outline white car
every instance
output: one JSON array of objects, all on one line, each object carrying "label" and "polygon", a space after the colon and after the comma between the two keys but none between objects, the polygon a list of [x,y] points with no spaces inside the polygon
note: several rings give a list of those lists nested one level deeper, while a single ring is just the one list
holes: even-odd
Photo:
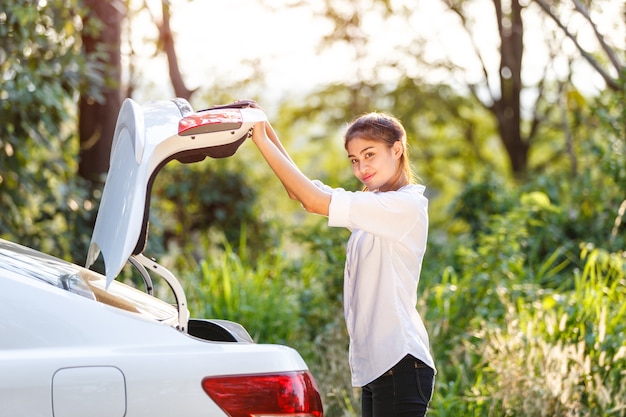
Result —
[{"label": "white car", "polygon": [[[162,101],[140,105],[128,98],[120,110],[112,147],[111,162],[85,268],[4,240],[0,240],[0,417],[163,417],[323,416],[322,403],[314,379],[300,355],[287,346],[256,344],[240,324],[222,320],[190,319],[184,292],[181,285],[170,271],[142,254],[146,241],[151,186],[157,172],[172,158],[192,163],[208,157],[229,157],[249,135],[255,122],[266,119],[263,112],[240,103],[196,112],[183,100]],[[128,261],[145,280],[145,292],[114,280]],[[152,296],[153,273],[166,280],[176,297],[176,306]],[[98,258],[101,252],[105,263],[105,276],[88,269]]]}]

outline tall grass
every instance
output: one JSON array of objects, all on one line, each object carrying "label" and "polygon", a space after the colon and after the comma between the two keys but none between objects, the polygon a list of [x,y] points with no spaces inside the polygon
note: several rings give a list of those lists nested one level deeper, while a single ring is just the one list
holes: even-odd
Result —
[{"label": "tall grass", "polygon": [[431,415],[514,416],[626,416],[626,279],[626,254],[620,251],[614,253],[586,244],[580,246],[579,256],[574,257],[567,248],[559,247],[543,256],[533,248],[544,243],[534,240],[536,228],[542,228],[549,219],[544,213],[554,210],[540,195],[522,196],[520,204],[505,214],[492,216],[473,243],[460,245],[455,258],[442,271],[439,280],[428,281],[421,307],[425,312],[432,336],[432,343],[439,371]]},{"label": "tall grass", "polygon": [[511,293],[503,289],[498,294],[507,311],[504,326],[485,326],[475,334],[482,342],[474,346],[481,359],[477,366],[477,379],[482,382],[472,387],[473,394],[468,398],[483,402],[481,415],[498,416],[605,416],[626,414],[626,303],[626,283],[624,279],[624,254],[609,254],[601,249],[591,249],[584,247],[580,258],[585,261],[584,269],[574,276],[575,290],[564,293],[557,293],[553,291],[537,292],[536,296],[526,299],[512,297]]},{"label": "tall grass", "polygon": [[228,319],[244,325],[254,339],[266,343],[290,344],[298,341],[300,333],[304,331],[300,299],[313,283],[309,280],[295,276],[295,271],[288,261],[278,253],[266,253],[252,264],[246,256],[244,251],[236,252],[222,238],[223,250],[216,250],[214,245],[210,245],[205,241],[205,252],[211,255],[198,262],[195,266],[194,270],[184,276],[190,311],[194,317]]}]

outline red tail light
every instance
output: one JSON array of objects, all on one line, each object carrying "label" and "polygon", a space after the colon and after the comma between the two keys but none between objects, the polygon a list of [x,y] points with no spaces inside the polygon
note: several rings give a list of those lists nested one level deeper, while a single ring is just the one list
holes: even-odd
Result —
[{"label": "red tail light", "polygon": [[323,410],[320,396],[313,378],[308,371],[278,374],[214,377],[207,377],[202,382],[203,389],[230,417],[276,416],[323,417]]},{"label": "red tail light", "polygon": [[198,134],[237,129],[241,126],[243,120],[241,111],[237,109],[222,109],[220,110],[209,110],[197,112],[182,118],[179,122],[178,130],[178,134],[182,136],[189,136]]}]

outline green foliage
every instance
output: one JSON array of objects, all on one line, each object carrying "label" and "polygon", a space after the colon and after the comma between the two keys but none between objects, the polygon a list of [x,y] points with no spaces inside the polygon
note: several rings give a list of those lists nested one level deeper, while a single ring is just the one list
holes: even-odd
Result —
[{"label": "green foliage", "polygon": [[574,159],[576,170],[569,169],[551,170],[536,175],[520,188],[527,190],[541,190],[565,209],[550,218],[552,245],[565,246],[575,250],[578,242],[586,241],[611,251],[618,250],[626,246],[626,230],[621,226],[626,198],[626,115],[622,93],[607,93],[589,101],[588,106],[577,111],[582,131],[587,136],[579,138]]},{"label": "green foliage", "polygon": [[626,326],[626,308],[624,301],[626,294],[626,257],[624,253],[612,253],[583,246],[581,258],[586,262],[583,272],[575,275],[576,284],[574,291],[559,293],[537,289],[535,296],[529,299],[515,299],[511,293],[501,292],[501,299],[507,310],[506,321],[499,326],[485,326],[476,332],[480,342],[475,345],[481,359],[477,372],[480,383],[473,387],[472,396],[483,411],[480,415],[543,416],[577,415],[600,416],[622,413],[626,406],[623,369],[626,364],[626,345],[624,341]]},{"label": "green foliage", "polygon": [[553,416],[582,415],[589,416],[624,415],[624,364],[626,349],[623,323],[626,309],[624,231],[621,220],[624,214],[624,181],[620,181],[624,165],[624,129],[617,129],[621,106],[603,97],[597,103],[609,102],[608,108],[600,106],[587,116],[603,115],[607,130],[602,123],[580,146],[585,151],[576,154],[579,170],[577,174],[557,169],[533,177],[527,183],[515,186],[491,174],[469,182],[450,206],[451,221],[446,225],[447,234],[439,230],[432,234],[423,272],[421,305],[432,336],[431,341],[439,368],[431,415],[454,415],[524,415]]},{"label": "green foliage", "polygon": [[184,281],[191,284],[191,296],[196,295],[194,304],[190,304],[190,309],[196,316],[203,317],[228,319],[244,324],[256,341],[269,343],[292,343],[298,339],[297,335],[299,328],[299,298],[301,281],[288,273],[289,265],[280,256],[268,254],[261,258],[257,268],[253,268],[227,245],[224,252],[208,259],[202,260],[198,266],[195,279],[188,279]]},{"label": "green foliage", "polygon": [[456,221],[464,223],[469,229],[470,235],[476,235],[480,233],[490,216],[504,213],[510,209],[514,203],[505,199],[512,197],[500,192],[504,185],[502,181],[499,177],[489,175],[485,173],[476,181],[469,181],[464,188],[454,200],[451,208],[453,217]]},{"label": "green foliage", "polygon": [[214,234],[210,238],[201,239],[201,247],[206,256],[197,263],[191,262],[183,278],[190,301],[189,306],[193,316],[200,317],[228,319],[245,325],[257,342],[286,344],[297,347],[310,356],[312,352],[307,344],[313,342],[317,335],[315,329],[321,329],[321,324],[330,322],[334,314],[326,308],[329,303],[325,290],[328,277],[320,273],[318,260],[314,258],[298,261],[277,249],[260,254],[257,259],[251,259],[246,241],[241,241],[239,251],[235,251],[222,235]]},{"label": "green foliage", "polygon": [[[239,243],[244,239],[252,253],[247,255],[255,257],[277,244],[276,239],[272,237],[270,229],[259,214],[257,199],[258,192],[248,181],[240,164],[233,158],[229,160],[210,159],[194,164],[181,164],[173,161],[159,173],[152,191],[151,212],[152,228],[156,231],[150,238],[149,246],[152,253],[162,253],[173,246],[183,247],[196,240],[198,234],[205,235],[210,229],[216,229],[224,234],[227,242],[238,250]],[[246,224],[245,231],[247,236],[241,236],[242,224]]]},{"label": "green foliage", "polygon": [[24,0],[8,0],[0,13],[0,127],[0,203],[5,214],[0,218],[0,236],[14,238],[25,244],[83,263],[88,236],[90,211],[96,203],[76,177],[78,147],[75,125],[77,95],[82,85],[87,64],[80,51],[80,31],[82,26],[78,2],[71,0],[53,0],[45,2],[36,2]]},{"label": "green foliage", "polygon": [[[451,266],[444,269],[438,282],[429,280],[428,270],[424,273],[422,304],[431,333],[432,343],[439,369],[432,413],[436,415],[482,415],[486,416],[515,415],[559,416],[572,415],[600,416],[623,409],[623,373],[626,350],[623,325],[626,312],[626,256],[623,252],[611,253],[583,244],[579,260],[563,256],[566,251],[558,247],[549,255],[531,249],[541,245],[542,236],[535,236],[533,230],[540,229],[542,215],[558,212],[543,193],[524,194],[517,205],[507,213],[492,215],[472,245],[460,244]],[[572,266],[582,265],[582,271]]]}]

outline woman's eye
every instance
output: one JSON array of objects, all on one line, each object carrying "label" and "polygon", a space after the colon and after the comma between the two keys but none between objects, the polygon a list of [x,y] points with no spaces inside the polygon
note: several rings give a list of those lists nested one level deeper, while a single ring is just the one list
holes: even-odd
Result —
[{"label": "woman's eye", "polygon": [[369,152],[365,154],[366,159],[367,158],[371,158],[374,154],[371,152]]}]

